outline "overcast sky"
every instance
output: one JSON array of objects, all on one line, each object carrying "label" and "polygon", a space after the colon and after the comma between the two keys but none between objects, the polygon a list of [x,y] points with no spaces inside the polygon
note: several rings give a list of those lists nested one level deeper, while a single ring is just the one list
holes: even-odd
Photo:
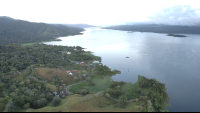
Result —
[{"label": "overcast sky", "polygon": [[125,22],[150,22],[168,24],[179,24],[194,25],[200,22],[200,1],[196,0],[169,0],[171,1],[163,0],[0,0],[0,16],[8,16],[16,19],[20,19],[29,21],[33,22],[56,23],[85,23],[95,25],[101,25],[121,23],[122,24]]}]

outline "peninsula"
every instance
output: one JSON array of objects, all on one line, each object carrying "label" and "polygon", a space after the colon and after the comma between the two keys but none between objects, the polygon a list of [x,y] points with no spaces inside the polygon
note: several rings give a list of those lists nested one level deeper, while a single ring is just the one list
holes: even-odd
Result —
[{"label": "peninsula", "polygon": [[56,112],[60,111],[64,112],[71,111],[73,112],[78,111],[85,111],[87,112],[92,111],[117,112],[115,111],[128,112],[167,111],[169,98],[166,92],[165,84],[159,82],[155,79],[149,79],[142,76],[138,75],[138,81],[134,84],[123,82],[112,81],[111,76],[121,72],[117,70],[112,70],[107,66],[100,63],[95,63],[92,61],[100,61],[102,57],[94,56],[91,52],[85,51],[79,46],[57,46],[41,44],[36,44],[24,46],[13,43],[9,44],[0,45],[1,60],[0,77],[0,111],[16,111],[23,112],[27,111],[36,112]]},{"label": "peninsula", "polygon": [[167,36],[180,37],[188,37],[184,35],[173,34],[168,34]]}]

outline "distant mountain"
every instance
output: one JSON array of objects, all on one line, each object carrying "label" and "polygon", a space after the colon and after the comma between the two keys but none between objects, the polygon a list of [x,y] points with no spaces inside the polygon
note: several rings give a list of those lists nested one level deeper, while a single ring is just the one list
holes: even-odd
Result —
[{"label": "distant mountain", "polygon": [[77,27],[83,28],[92,27],[99,27],[97,26],[85,24],[62,24],[66,26]]},{"label": "distant mountain", "polygon": [[130,31],[147,32],[164,33],[168,33],[166,34],[170,33],[177,34],[177,33],[182,34],[200,34],[200,26],[188,26],[176,25],[172,25],[150,24],[137,24],[135,25],[123,25],[113,26],[107,27],[103,27],[103,29],[111,29],[115,30]]},{"label": "distant mountain", "polygon": [[81,34],[80,32],[84,31],[84,29],[82,28],[78,28],[61,25],[54,25],[43,23],[38,23],[30,22],[22,20],[17,20],[9,17],[1,16],[0,19],[0,44],[5,43],[20,43],[18,44],[25,43],[30,43],[42,41],[47,41],[52,40],[55,38],[53,37],[64,36]]}]

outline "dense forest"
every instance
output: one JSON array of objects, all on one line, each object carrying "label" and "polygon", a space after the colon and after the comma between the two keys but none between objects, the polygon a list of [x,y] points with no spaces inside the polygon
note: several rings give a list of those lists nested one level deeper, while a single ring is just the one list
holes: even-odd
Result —
[{"label": "dense forest", "polygon": [[22,20],[19,20],[13,19],[9,17],[3,17],[0,17],[0,44],[5,43],[16,43],[20,44],[25,43],[30,43],[44,41],[49,41],[55,39],[55,37],[62,36],[74,35],[81,34],[80,32],[84,31],[84,29],[82,28],[71,27],[58,24],[57,26],[57,24],[51,25],[53,24],[38,23],[30,22]]},{"label": "dense forest", "polygon": [[163,33],[175,33],[190,34],[200,34],[200,26],[188,26],[172,25],[166,25],[150,24],[145,24],[143,25],[121,25],[117,26],[105,27],[102,29],[111,29],[118,30],[129,31],[144,32],[148,32]]},{"label": "dense forest", "polygon": [[[31,107],[32,108],[40,108],[46,105],[52,101],[56,105],[61,101],[61,97],[54,97],[52,93],[54,91],[49,87],[53,85],[58,86],[64,83],[62,82],[68,80],[67,84],[68,83],[73,82],[74,78],[62,73],[56,73],[50,76],[53,79],[48,79],[44,77],[39,76],[35,69],[46,69],[43,71],[50,70],[46,73],[52,73],[52,68],[59,72],[59,69],[64,70],[71,68],[85,70],[83,66],[78,66],[74,63],[69,61],[68,57],[73,54],[76,54],[75,59],[81,55],[81,60],[85,61],[86,59],[89,60],[99,59],[99,57],[94,57],[91,53],[89,56],[81,53],[86,53],[81,46],[77,46],[76,49],[78,50],[74,50],[75,46],[56,46],[41,44],[36,44],[29,46],[23,46],[13,43],[9,44],[1,44],[0,47],[0,87],[0,111],[15,111],[16,107],[27,108]],[[66,51],[70,51],[70,54],[66,54]],[[47,83],[51,84],[50,86]]]},{"label": "dense forest", "polygon": [[[95,57],[91,54],[83,54],[86,53],[81,47],[77,46],[69,46],[71,47],[65,46],[57,46],[41,44],[35,44],[31,46],[23,46],[13,43],[12,44],[8,44],[0,45],[0,64],[1,70],[0,68],[0,73],[4,73],[9,72],[12,68],[16,68],[17,70],[21,70],[25,69],[29,66],[33,64],[42,64],[51,68],[53,67],[60,66],[66,66],[71,64],[71,63],[67,58],[67,57],[72,58],[76,60],[81,61],[94,59],[97,57]],[[71,54],[70,55],[66,54],[63,53],[67,51],[71,52]],[[77,50],[74,50],[74,48],[77,48]]]}]

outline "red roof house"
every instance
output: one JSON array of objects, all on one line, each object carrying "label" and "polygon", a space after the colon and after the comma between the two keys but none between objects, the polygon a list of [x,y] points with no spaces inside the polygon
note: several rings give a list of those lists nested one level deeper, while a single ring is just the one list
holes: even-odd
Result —
[{"label": "red roof house", "polygon": [[68,70],[65,72],[69,73],[71,71]]},{"label": "red roof house", "polygon": [[77,72],[77,70],[74,70],[74,72]]}]

